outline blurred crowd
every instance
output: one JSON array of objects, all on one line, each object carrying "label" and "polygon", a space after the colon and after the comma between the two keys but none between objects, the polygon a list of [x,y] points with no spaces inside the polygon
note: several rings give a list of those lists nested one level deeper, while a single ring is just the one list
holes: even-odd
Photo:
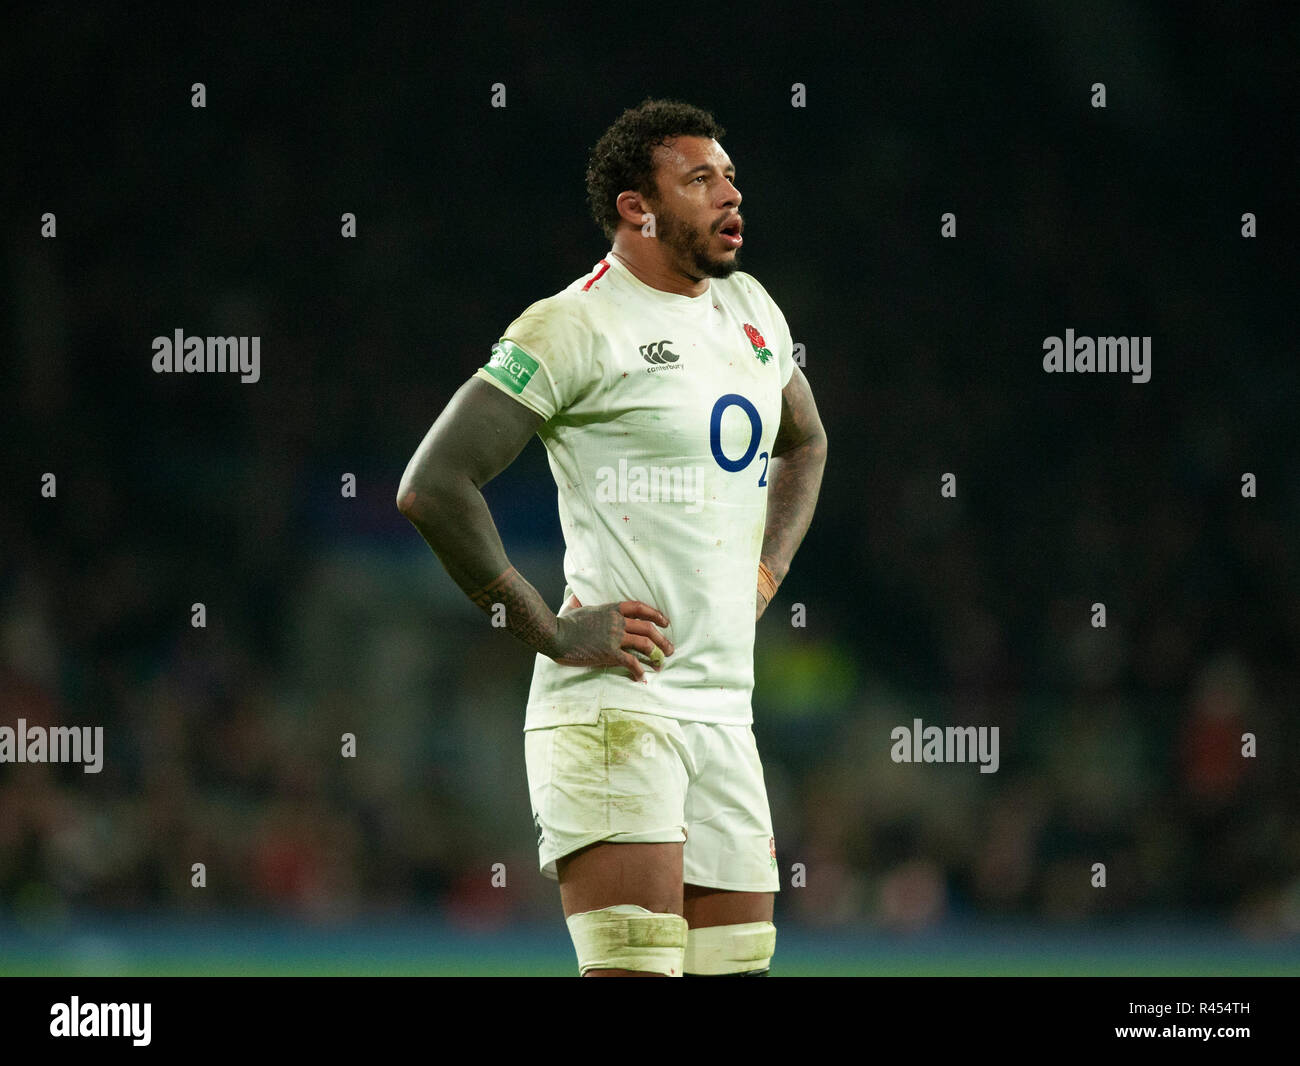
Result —
[{"label": "blurred crowd", "polygon": [[[1295,787],[1300,589],[1294,359],[1287,363],[1278,267],[1234,230],[1241,206],[1232,151],[1206,153],[1198,137],[1250,136],[1250,121],[1214,107],[1214,89],[1169,68],[1156,108],[1133,107],[1108,133],[1087,132],[1051,55],[1017,76],[1040,80],[1040,107],[1016,119],[946,118],[965,34],[950,34],[925,67],[882,55],[879,84],[903,86],[864,116],[811,114],[772,149],[773,116],[732,91],[713,100],[746,191],[746,263],[786,312],[829,434],[829,464],[814,527],[757,635],[755,710],[783,877],[778,920],[918,930],[963,917],[1075,922],[1141,916],[1225,923],[1267,938],[1300,932],[1300,791]],[[584,151],[640,87],[577,95],[563,116],[522,90],[493,135],[467,136],[466,105],[374,71],[318,81],[310,102],[293,96],[257,57],[202,124],[115,71],[152,65],[147,54],[108,56],[73,26],[45,105],[71,115],[56,141],[41,110],[17,116],[37,185],[7,185],[27,218],[58,210],[58,240],[7,230],[11,373],[0,436],[10,474],[0,528],[0,722],[104,726],[105,768],[0,764],[0,909],[34,919],[84,909],[278,910],[328,922],[379,910],[435,909],[470,927],[557,916],[558,894],[537,871],[520,733],[532,656],[467,604],[393,503],[401,470],[433,418],[521,309],[584,273],[606,250],[581,201]],[[555,604],[563,583],[553,483],[537,442],[487,492],[513,561]],[[1041,340],[1064,330],[1154,336],[1152,382],[1043,375]],[[174,331],[262,336],[262,381],[152,375],[150,340]],[[892,762],[890,731],[914,721],[999,728],[1000,768]],[[527,217],[464,197],[440,152],[449,143],[461,152],[453,172],[506,179]],[[106,111],[70,107],[79,78],[107,79]],[[516,167],[518,144],[547,128],[549,167]],[[939,211],[952,208],[960,238],[939,240]],[[339,238],[339,214],[357,211],[359,238]],[[1244,472],[1258,475],[1258,496],[1242,497]]]}]

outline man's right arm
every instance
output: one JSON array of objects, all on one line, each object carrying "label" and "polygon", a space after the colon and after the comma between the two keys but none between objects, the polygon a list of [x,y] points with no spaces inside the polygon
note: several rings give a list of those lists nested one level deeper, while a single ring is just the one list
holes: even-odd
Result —
[{"label": "man's right arm", "polygon": [[460,388],[428,432],[406,467],[397,494],[397,508],[418,530],[458,586],[479,606],[489,612],[496,603],[504,604],[507,628],[527,645],[567,666],[618,665],[627,667],[637,681],[643,677],[642,665],[626,648],[649,655],[653,643],[670,655],[673,647],[655,627],[669,622],[659,611],[637,601],[579,608],[557,618],[534,587],[511,566],[480,489],[513,461],[544,421],[540,415],[479,378],[471,378]]}]

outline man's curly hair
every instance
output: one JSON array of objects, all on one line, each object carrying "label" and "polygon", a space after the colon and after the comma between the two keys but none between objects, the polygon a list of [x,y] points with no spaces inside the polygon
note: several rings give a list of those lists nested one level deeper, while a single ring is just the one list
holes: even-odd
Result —
[{"label": "man's curly hair", "polygon": [[643,195],[656,196],[653,156],[654,148],[678,136],[697,136],[720,140],[726,133],[709,112],[678,101],[646,98],[638,107],[625,110],[605,132],[592,150],[586,174],[587,195],[592,216],[610,241],[614,239],[620,219],[616,206],[617,197],[629,188]]}]

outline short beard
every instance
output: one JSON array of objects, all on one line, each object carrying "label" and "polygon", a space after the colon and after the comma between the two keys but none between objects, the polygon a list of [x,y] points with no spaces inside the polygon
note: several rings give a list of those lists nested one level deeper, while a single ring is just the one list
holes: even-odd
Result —
[{"label": "short beard", "polygon": [[675,256],[678,268],[694,280],[698,281],[704,278],[727,278],[739,268],[739,253],[727,259],[721,259],[711,254],[709,244],[715,232],[711,230],[707,232],[688,225],[669,212],[655,212],[655,232],[658,239]]}]

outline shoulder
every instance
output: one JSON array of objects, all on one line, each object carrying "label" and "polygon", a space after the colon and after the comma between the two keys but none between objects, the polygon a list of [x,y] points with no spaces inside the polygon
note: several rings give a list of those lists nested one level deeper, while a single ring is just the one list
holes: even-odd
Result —
[{"label": "shoulder", "polygon": [[598,293],[591,282],[602,271],[599,265],[557,292],[532,303],[517,317],[511,328],[525,327],[531,333],[555,333],[570,334],[590,329],[599,299]]},{"label": "shoulder", "polygon": [[780,310],[777,304],[763,284],[751,274],[738,270],[725,279],[714,279],[713,284],[726,287],[726,292],[735,300],[750,307],[756,311],[771,309]]},{"label": "shoulder", "polygon": [[592,333],[590,312],[566,290],[531,303],[505,330],[502,337],[512,339],[526,348],[535,344],[544,352],[557,348],[572,351],[577,343]]},{"label": "shoulder", "polygon": [[741,271],[737,271],[725,279],[715,279],[714,284],[724,286],[728,299],[752,315],[770,321],[774,329],[788,329],[783,312],[765,288],[753,275]]},{"label": "shoulder", "polygon": [[720,283],[730,286],[732,291],[739,293],[755,294],[764,299],[770,299],[766,289],[753,275],[743,271],[737,270],[724,279],[717,279]]}]

